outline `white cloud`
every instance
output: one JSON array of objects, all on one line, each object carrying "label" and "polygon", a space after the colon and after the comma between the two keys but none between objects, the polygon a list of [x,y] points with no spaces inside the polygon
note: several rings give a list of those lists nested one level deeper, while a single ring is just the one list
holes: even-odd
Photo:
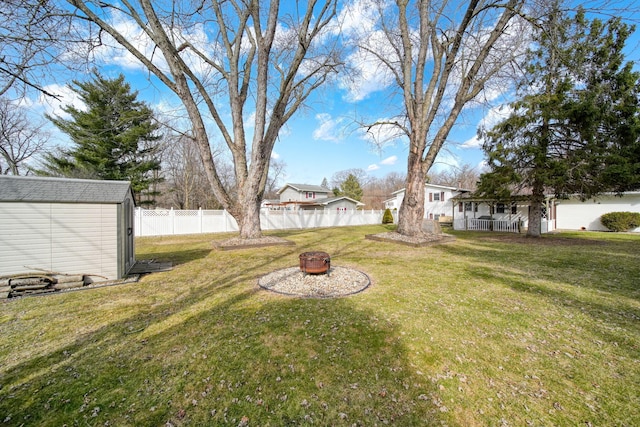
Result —
[{"label": "white cloud", "polygon": [[33,106],[42,108],[46,114],[53,116],[59,116],[65,119],[70,119],[69,115],[62,110],[62,108],[68,105],[72,105],[79,110],[84,111],[86,107],[76,92],[66,85],[52,84],[44,86],[43,89],[48,93],[56,95],[58,99],[48,96],[42,95],[35,101],[33,101]]},{"label": "white cloud", "polygon": [[319,127],[314,130],[313,137],[316,140],[332,141],[337,142],[341,140],[343,118],[334,119],[330,114],[324,113],[316,114],[316,118],[320,123]]},{"label": "white cloud", "polygon": [[380,168],[381,167],[376,164],[372,164],[368,166],[366,170],[369,171],[367,172],[374,171],[380,169]]},{"label": "white cloud", "polygon": [[445,150],[441,150],[438,154],[434,163],[430,171],[435,172],[439,172],[448,170],[453,169],[457,169],[460,167],[460,163],[459,158],[450,152]]},{"label": "white cloud", "polygon": [[343,37],[352,37],[362,32],[368,32],[372,31],[378,18],[378,8],[380,5],[384,8],[388,2],[383,2],[371,0],[356,0],[345,4],[331,27],[331,33],[334,35],[340,35]]},{"label": "white cloud", "polygon": [[274,151],[272,151],[271,156],[272,159],[276,160],[280,158],[281,157],[280,154]]},{"label": "white cloud", "polygon": [[397,161],[398,160],[397,156],[393,155],[389,157],[388,157],[380,162],[380,164],[385,165],[394,165]]},{"label": "white cloud", "polygon": [[[339,87],[347,91],[344,99],[348,102],[357,102],[365,99],[373,93],[379,91],[386,89],[394,83],[393,76],[387,67],[374,55],[367,50],[363,49],[357,49],[347,57],[346,61],[352,72],[343,75],[339,80]],[[367,35],[367,40],[360,41],[367,46],[367,47],[383,56],[391,58],[395,56],[387,38],[383,31],[374,31]]]}]

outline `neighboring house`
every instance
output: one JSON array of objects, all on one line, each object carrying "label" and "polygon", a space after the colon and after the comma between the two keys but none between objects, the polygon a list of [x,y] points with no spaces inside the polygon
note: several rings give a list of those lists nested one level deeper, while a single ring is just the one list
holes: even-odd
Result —
[{"label": "neighboring house", "polygon": [[0,176],[0,275],[10,275],[38,271],[95,276],[93,280],[108,280],[124,278],[135,262],[133,225],[135,204],[130,182],[34,177]]},{"label": "neighboring house", "polygon": [[324,210],[343,211],[354,210],[365,205],[363,203],[345,196],[334,197],[332,191],[322,186],[302,184],[286,184],[277,193],[280,197],[279,201],[275,202],[271,202],[264,205],[270,210],[312,210],[319,209]]},{"label": "neighboring house", "polygon": [[[453,218],[453,207],[451,199],[463,193],[469,192],[469,190],[464,190],[453,187],[434,184],[426,183],[425,188],[424,218],[436,220],[443,222],[451,222]],[[394,209],[399,209],[404,198],[405,192],[404,188],[391,193],[393,197],[385,201],[385,208]]]},{"label": "neighboring house", "polygon": [[[383,204],[384,204],[385,209],[390,209],[391,211],[398,210],[399,210],[400,206],[398,203],[398,199],[394,196],[388,199],[384,200]],[[395,194],[395,193],[396,192],[392,193]]]}]

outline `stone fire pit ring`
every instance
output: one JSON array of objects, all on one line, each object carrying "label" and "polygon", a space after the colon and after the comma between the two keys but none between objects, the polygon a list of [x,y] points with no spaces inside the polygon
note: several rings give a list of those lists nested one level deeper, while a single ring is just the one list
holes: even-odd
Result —
[{"label": "stone fire pit ring", "polygon": [[266,290],[284,295],[311,298],[333,298],[355,294],[363,291],[370,286],[371,281],[368,275],[360,271],[346,267],[334,266],[329,269],[326,274],[306,274],[297,266],[278,270],[261,277],[258,281],[258,285]]}]

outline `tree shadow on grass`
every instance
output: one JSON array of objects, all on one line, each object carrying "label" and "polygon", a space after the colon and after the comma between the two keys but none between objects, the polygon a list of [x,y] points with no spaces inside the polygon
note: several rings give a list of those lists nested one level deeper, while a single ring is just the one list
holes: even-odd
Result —
[{"label": "tree shadow on grass", "polygon": [[[640,299],[633,277],[640,277],[640,270],[637,263],[629,264],[626,257],[639,257],[629,252],[629,244],[611,244],[605,241],[595,245],[577,246],[571,243],[562,248],[554,247],[553,251],[536,252],[530,248],[518,248],[513,245],[504,246],[497,242],[489,243],[485,240],[480,244],[474,242],[473,246],[449,246],[441,248],[445,253],[475,261],[462,263],[466,277],[476,278],[479,282],[497,284],[548,302],[549,306],[572,312],[588,315],[596,321],[582,325],[603,341],[615,345],[628,341],[629,337],[640,337],[640,310],[636,302]],[[638,358],[637,344],[620,347],[631,357]],[[612,279],[608,280],[608,273]]]},{"label": "tree shadow on grass", "polygon": [[[375,313],[355,306],[349,298],[330,300],[291,299],[269,295],[246,286],[246,278],[261,270],[259,266],[245,271],[245,278],[233,278],[234,273],[222,274],[208,282],[191,288],[186,298],[161,300],[82,335],[73,343],[56,346],[56,342],[50,342],[51,351],[22,360],[3,372],[0,393],[0,409],[6,425],[165,425],[354,425],[394,424],[399,425],[440,425],[441,414],[432,401],[433,385],[415,373],[410,365],[396,326],[387,320],[379,320]],[[92,320],[89,314],[69,323],[69,334],[79,333]],[[107,293],[91,300],[96,306],[112,303]],[[75,297],[58,302],[70,305]],[[41,325],[45,337],[48,325]]]},{"label": "tree shadow on grass", "polygon": [[442,247],[442,251],[451,255],[476,260],[489,268],[521,269],[525,275],[541,279],[553,280],[573,286],[593,289],[633,299],[640,300],[640,289],[631,278],[640,277],[640,241],[620,241],[614,242],[603,240],[569,238],[560,236],[551,236],[541,239],[533,239],[519,236],[497,235],[492,236],[486,232],[487,237],[474,235],[469,236],[459,235],[460,241],[469,245],[455,245]]}]

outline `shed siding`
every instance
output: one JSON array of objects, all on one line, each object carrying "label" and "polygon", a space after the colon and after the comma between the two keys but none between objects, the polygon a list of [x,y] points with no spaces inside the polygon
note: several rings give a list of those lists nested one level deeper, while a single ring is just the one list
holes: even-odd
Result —
[{"label": "shed siding", "polygon": [[63,273],[88,274],[103,276],[110,279],[118,278],[117,204],[21,203],[0,203],[0,222],[3,235],[3,242],[9,242],[6,247],[0,248],[0,274],[14,274],[39,268]]},{"label": "shed siding", "polygon": [[[640,194],[632,194],[621,197],[615,196],[603,196],[582,202],[578,199],[560,200],[556,203],[556,229],[577,230],[584,228],[588,230],[603,231],[607,230],[600,221],[600,217],[604,214],[612,212],[628,211],[633,212],[640,212]],[[632,231],[640,232],[640,227]]]},{"label": "shed siding", "polygon": [[31,267],[36,267],[51,270],[51,232],[49,219],[50,215],[50,208],[49,204],[27,203],[0,203],[0,234],[2,238],[2,244],[0,248],[0,275],[17,273],[16,268],[20,268],[24,271]]}]

